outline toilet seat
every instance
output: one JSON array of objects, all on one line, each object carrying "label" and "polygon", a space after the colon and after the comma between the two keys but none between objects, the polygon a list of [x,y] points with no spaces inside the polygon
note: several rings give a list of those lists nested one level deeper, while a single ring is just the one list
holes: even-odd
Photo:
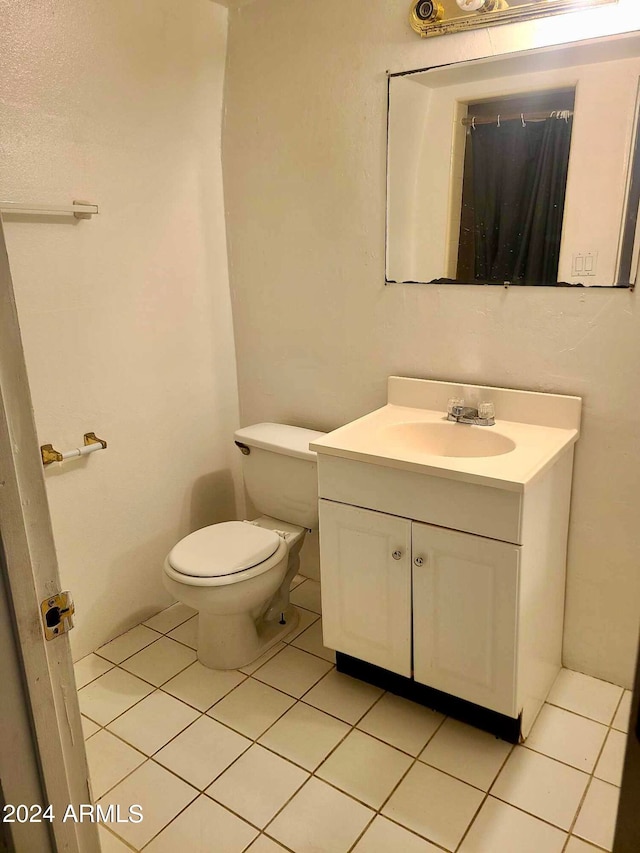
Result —
[{"label": "toilet seat", "polygon": [[165,560],[164,572],[176,581],[189,585],[200,586],[212,586],[229,584],[253,577],[269,570],[286,557],[288,546],[284,538],[276,532],[250,523],[237,521],[220,523],[203,528],[187,536],[175,545]]}]

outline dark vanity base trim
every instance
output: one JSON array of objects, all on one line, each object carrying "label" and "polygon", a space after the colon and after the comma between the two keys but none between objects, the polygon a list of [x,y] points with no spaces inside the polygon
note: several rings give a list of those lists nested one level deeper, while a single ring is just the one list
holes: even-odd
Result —
[{"label": "dark vanity base trim", "polygon": [[395,673],[340,652],[336,652],[336,665],[339,672],[349,675],[457,719],[475,726],[511,743],[520,742],[521,718],[515,719],[419,683],[410,678]]}]

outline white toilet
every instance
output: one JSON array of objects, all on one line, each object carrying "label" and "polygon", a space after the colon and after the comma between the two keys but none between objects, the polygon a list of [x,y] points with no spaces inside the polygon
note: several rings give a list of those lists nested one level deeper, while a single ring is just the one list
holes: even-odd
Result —
[{"label": "white toilet", "polygon": [[262,423],[238,430],[235,434],[236,443],[243,453],[243,472],[246,489],[256,509],[265,514],[253,521],[238,521],[215,524],[194,532],[176,544],[165,560],[163,578],[165,587],[178,600],[199,611],[198,658],[206,666],[216,669],[234,669],[250,663],[295,628],[298,622],[298,613],[289,600],[290,585],[299,568],[299,555],[306,531],[318,528],[316,453],[309,449],[309,443],[325,433],[280,424]]}]

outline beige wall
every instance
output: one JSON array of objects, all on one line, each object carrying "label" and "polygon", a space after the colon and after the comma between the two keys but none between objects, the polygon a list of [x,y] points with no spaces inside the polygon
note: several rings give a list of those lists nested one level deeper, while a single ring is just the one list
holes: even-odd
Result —
[{"label": "beige wall", "polygon": [[640,28],[640,11],[636,0],[620,0],[618,6],[423,41],[407,27],[408,0],[372,3],[361,0],[269,0],[231,11],[223,147],[227,220],[242,422],[278,420],[321,429],[333,428],[385,403],[386,376],[396,374],[582,395],[584,399],[584,432],[577,448],[570,538],[564,662],[567,666],[630,686],[636,646],[640,596],[638,500],[640,399],[635,382],[640,358],[640,316],[636,295],[630,291],[418,286],[384,286],[386,71],[399,71]]},{"label": "beige wall", "polygon": [[107,451],[47,469],[45,474],[63,585],[75,594],[78,625],[70,637],[78,658],[171,601],[160,582],[163,557],[179,537],[203,524],[235,517],[232,432],[237,422],[236,374],[229,301],[220,157],[220,119],[226,48],[227,10],[206,0],[58,0],[54,3],[3,3],[0,33],[0,182],[3,199],[68,203],[74,198],[98,203],[101,213],[91,221],[44,221],[6,217],[5,226],[40,442],[65,450],[81,444],[84,431],[94,430],[110,444]]}]

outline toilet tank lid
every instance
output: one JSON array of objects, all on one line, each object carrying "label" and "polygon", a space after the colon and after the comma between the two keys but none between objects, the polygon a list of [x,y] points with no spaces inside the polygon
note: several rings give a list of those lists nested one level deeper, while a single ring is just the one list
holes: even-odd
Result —
[{"label": "toilet tank lid", "polygon": [[260,423],[240,429],[235,432],[235,440],[250,447],[257,448],[316,462],[317,456],[316,452],[309,449],[309,443],[325,435],[323,432],[288,425],[273,423]]}]

